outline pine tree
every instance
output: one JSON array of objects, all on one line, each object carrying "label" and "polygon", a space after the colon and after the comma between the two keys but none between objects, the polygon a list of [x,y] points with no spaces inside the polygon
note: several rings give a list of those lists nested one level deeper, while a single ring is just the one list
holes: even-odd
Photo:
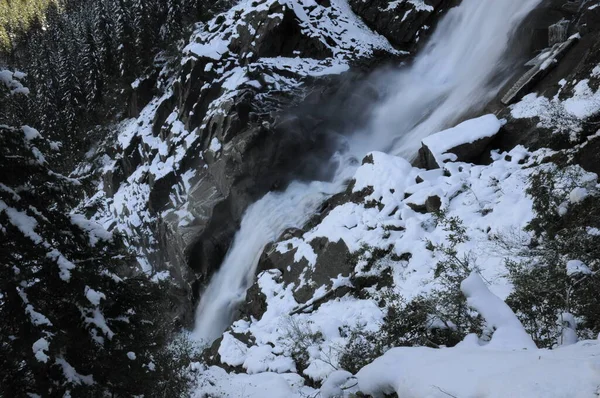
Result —
[{"label": "pine tree", "polygon": [[136,63],[138,72],[144,72],[146,68],[152,65],[155,51],[155,46],[158,37],[156,29],[157,24],[158,10],[155,2],[144,0],[133,0],[132,9],[133,7],[133,23],[135,34],[135,49],[137,57]]},{"label": "pine tree", "polygon": [[163,42],[168,43],[173,43],[180,39],[182,35],[183,31],[183,5],[181,0],[169,0],[166,2],[167,6],[167,11],[166,21],[163,28],[162,32],[162,38]]},{"label": "pine tree", "polygon": [[115,7],[114,1],[97,0],[94,4],[93,12],[94,22],[94,35],[98,45],[98,49],[101,62],[101,69],[105,76],[114,76],[117,70],[115,62],[116,60],[116,52],[115,39],[116,29],[113,19],[108,16]]},{"label": "pine tree", "polygon": [[87,76],[84,78],[87,107],[93,111],[95,106],[102,101],[104,86],[104,77],[101,69],[102,65],[100,54],[93,32],[91,22],[85,25],[85,36],[83,48],[83,66]]},{"label": "pine tree", "polygon": [[[55,173],[50,167],[53,143],[45,139],[35,130],[26,126],[1,126],[0,131],[0,320],[0,397],[44,396],[103,397],[158,396],[172,385],[170,378],[182,380],[173,370],[176,362],[165,360],[165,342],[169,334],[169,323],[164,320],[163,311],[166,302],[158,285],[139,272],[117,237],[73,210],[82,182]],[[0,104],[8,99],[7,90],[0,86]]]},{"label": "pine tree", "polygon": [[133,17],[132,13],[133,9],[131,0],[117,0],[116,9],[117,14],[116,23],[116,34],[118,47],[117,48],[119,64],[119,72],[126,84],[133,82],[137,75],[136,36],[134,32]]}]

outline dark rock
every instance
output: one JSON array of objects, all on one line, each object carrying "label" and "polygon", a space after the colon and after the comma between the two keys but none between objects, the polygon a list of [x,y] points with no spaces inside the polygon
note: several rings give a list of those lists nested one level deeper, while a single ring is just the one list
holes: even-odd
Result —
[{"label": "dark rock", "polygon": [[414,48],[417,34],[426,24],[430,27],[435,23],[436,19],[440,12],[449,8],[456,3],[455,1],[447,0],[426,0],[426,4],[431,6],[431,10],[416,10],[414,6],[408,2],[397,2],[395,7],[390,8],[390,2],[386,0],[350,0],[349,3],[353,11],[364,20],[367,25],[372,29],[385,37],[393,44],[405,50],[410,50]]},{"label": "dark rock", "polygon": [[246,294],[246,298],[244,302],[238,311],[238,316],[235,318],[239,319],[243,318],[248,319],[252,317],[258,320],[260,320],[267,309],[266,297],[259,288],[258,284],[254,283],[248,290]]},{"label": "dark rock", "polygon": [[439,211],[441,207],[441,200],[439,196],[435,195],[427,198],[425,202],[426,211],[429,213],[433,213]]},{"label": "dark rock", "polygon": [[410,207],[413,211],[424,214],[428,212],[427,211],[425,204],[419,204],[407,202],[407,206]]},{"label": "dark rock", "polygon": [[[267,32],[261,42],[263,43],[257,53],[261,57],[272,57],[277,56],[294,57],[296,52],[300,52],[306,57],[317,59],[325,59],[333,55],[329,49],[322,42],[315,38],[307,37],[302,34],[302,30],[294,12],[290,9],[286,7],[283,13],[283,18],[277,26]],[[282,12],[276,10],[273,12]]]},{"label": "dark rock", "polygon": [[423,213],[423,214],[428,213],[434,213],[440,210],[441,206],[441,200],[439,196],[434,195],[427,198],[424,203],[416,203],[407,201],[407,205],[416,212]]},{"label": "dark rock", "polygon": [[[465,143],[449,149],[444,153],[451,153],[456,155],[456,161],[478,164],[483,155],[488,149],[490,143],[493,142],[495,136],[485,137],[470,143]],[[418,154],[418,166],[430,170],[440,168],[444,165],[439,165],[434,155],[428,147],[423,143]]]},{"label": "dark rock", "polygon": [[371,154],[368,155],[363,158],[361,165],[367,164],[374,164],[374,162],[373,155]]},{"label": "dark rock", "polygon": [[595,173],[600,175],[600,137],[597,136],[590,140],[578,150],[574,158],[574,161],[587,171]]},{"label": "dark rock", "polygon": [[317,238],[309,243],[317,255],[317,260],[314,267],[309,266],[307,260],[303,258],[299,262],[294,262],[295,249],[282,253],[276,252],[274,244],[269,245],[264,251],[259,263],[257,272],[270,269],[278,269],[282,274],[284,285],[294,284],[299,287],[303,282],[300,278],[304,278],[305,285],[294,291],[294,297],[298,303],[305,303],[313,297],[314,293],[319,286],[331,286],[331,280],[339,276],[349,276],[355,266],[346,261],[349,255],[349,250],[343,241],[330,242],[325,238]]}]

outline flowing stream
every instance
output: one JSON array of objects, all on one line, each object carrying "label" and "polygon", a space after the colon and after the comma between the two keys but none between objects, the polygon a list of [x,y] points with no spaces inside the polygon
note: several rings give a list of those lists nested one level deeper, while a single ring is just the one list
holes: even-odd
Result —
[{"label": "flowing stream", "polygon": [[285,192],[278,193],[270,192],[248,208],[228,253],[203,294],[196,311],[196,324],[193,337],[208,344],[220,336],[230,324],[236,308],[244,300],[246,292],[253,282],[258,261],[266,244],[276,239],[289,227],[301,227],[315,212],[324,199],[342,189],[344,183],[353,173],[356,166],[350,159],[360,159],[370,151],[377,150],[410,158],[415,154],[423,138],[455,123],[465,114],[479,111],[493,98],[511,75],[510,66],[505,59],[514,29],[541,0],[462,0],[461,4],[447,13],[440,22],[429,42],[410,66],[385,74],[377,84],[386,88],[386,97],[375,109],[367,128],[352,135],[349,139],[349,150],[345,155],[338,154],[338,168],[332,182],[291,183]]}]

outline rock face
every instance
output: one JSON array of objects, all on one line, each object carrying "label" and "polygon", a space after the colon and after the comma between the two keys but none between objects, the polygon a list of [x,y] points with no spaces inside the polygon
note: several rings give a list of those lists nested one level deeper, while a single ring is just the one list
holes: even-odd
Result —
[{"label": "rock face", "polygon": [[[292,177],[319,178],[311,165],[328,159],[332,150],[337,147],[338,133],[359,120],[367,103],[375,98],[367,89],[355,90],[354,79],[380,60],[402,55],[384,37],[371,31],[340,2],[315,2],[304,0],[246,0],[197,28],[184,50],[180,66],[168,66],[158,75],[139,80],[130,97],[130,114],[136,115],[116,126],[114,139],[101,145],[95,167],[103,171],[101,189],[87,204],[98,220],[127,237],[146,270],[174,281],[174,315],[184,324],[190,325],[194,300],[224,257],[246,207],[265,193],[283,186]],[[429,5],[421,7],[419,2],[410,2],[402,6],[407,12],[411,9],[410,29],[394,42],[407,44],[431,13]],[[376,12],[391,21],[397,10],[390,8]],[[347,73],[352,65],[359,66],[358,72]],[[388,36],[399,32],[390,30]],[[368,12],[371,19],[375,11]]]},{"label": "rock face", "polygon": [[[582,143],[597,131],[595,124],[599,116],[593,112],[593,93],[597,91],[599,83],[598,66],[600,62],[600,7],[594,7],[582,2],[570,2],[558,0],[544,1],[527,19],[524,24],[527,30],[535,31],[534,49],[539,52],[549,47],[554,37],[553,26],[562,25],[566,30],[563,35],[578,38],[553,67],[523,93],[525,97],[519,102],[508,107],[498,106],[489,109],[507,121],[502,130],[490,144],[487,149],[507,150],[519,144],[534,149],[546,146],[556,150],[570,148]],[[592,112],[581,112],[577,105],[586,104]],[[584,155],[578,155],[589,169],[593,167]],[[506,87],[511,87],[514,81]]]},{"label": "rock face", "polygon": [[382,35],[395,45],[406,50],[412,50],[419,41],[419,37],[424,30],[430,29],[436,20],[435,15],[436,13],[457,3],[457,1],[445,0],[399,0],[395,1],[379,0],[350,0],[349,3],[353,11],[362,18],[369,27]]}]

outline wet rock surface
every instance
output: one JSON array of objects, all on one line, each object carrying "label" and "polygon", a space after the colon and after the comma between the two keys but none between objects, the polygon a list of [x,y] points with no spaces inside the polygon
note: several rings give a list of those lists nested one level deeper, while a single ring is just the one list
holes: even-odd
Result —
[{"label": "wet rock surface", "polygon": [[[199,27],[184,50],[184,56],[180,66],[140,81],[130,95],[129,119],[117,127],[118,136],[104,144],[112,154],[97,160],[102,171],[103,191],[98,194],[107,197],[108,206],[97,210],[98,217],[127,236],[147,271],[173,280],[173,316],[186,326],[192,323],[194,304],[208,280],[223,259],[246,208],[268,191],[281,189],[293,178],[328,178],[313,166],[327,162],[344,132],[365,120],[366,109],[379,95],[367,85],[356,84],[379,63],[402,56],[383,36],[368,30],[361,20],[334,2],[291,2],[264,0],[239,4]],[[386,35],[399,47],[410,47],[417,39],[416,32],[441,12],[443,2],[436,2],[433,12],[410,2],[400,6],[410,17],[405,29],[395,24],[396,8],[367,7],[358,14],[367,24],[371,18],[388,20]],[[332,243],[330,250],[342,257],[343,249]]]},{"label": "wet rock surface", "polygon": [[[563,1],[547,1],[528,18],[519,32],[531,39],[530,56],[535,56],[549,45],[549,26],[562,20],[569,21],[567,35],[580,33],[581,37],[551,71],[529,89],[537,95],[565,100],[577,95],[577,83],[586,80],[591,90],[596,91],[600,85],[600,50],[597,46],[600,32],[600,7],[576,7]],[[548,147],[557,150],[566,150],[572,160],[588,171],[598,173],[600,141],[598,134],[597,116],[593,116],[576,125],[561,126],[555,123],[565,120],[565,115],[555,114],[554,118],[514,116],[514,106],[503,106],[497,101],[488,106],[487,110],[496,113],[499,119],[503,119],[503,125],[497,134],[475,142],[461,145],[450,150],[456,157],[456,161],[478,164],[490,164],[492,151],[508,151],[520,144],[530,149]],[[303,287],[294,292],[294,298],[300,303],[305,303],[313,296],[315,289],[307,286],[330,286],[336,272],[342,275],[349,275],[353,285],[350,289],[356,294],[357,290],[377,284],[380,280],[380,275],[371,281],[368,277],[356,278],[352,276],[357,262],[342,242],[330,242],[325,239],[311,242],[311,246],[316,256],[315,266],[311,266],[305,258],[295,261],[296,248],[281,254],[281,245],[293,237],[301,237],[321,222],[335,207],[350,203],[361,203],[373,192],[367,191],[357,193],[352,190],[354,182],[350,182],[346,191],[332,197],[324,203],[321,210],[303,229],[291,231],[266,248],[259,264],[258,273],[272,268],[281,271],[286,284]],[[418,213],[434,213],[444,207],[443,199],[433,193],[412,203],[410,195],[406,199],[408,207]],[[427,149],[423,147],[418,166],[431,170],[422,174],[441,171],[433,156],[427,156]],[[373,155],[364,158],[362,164],[373,163]],[[385,251],[377,254],[379,261],[386,256]],[[424,182],[420,175],[416,179],[417,185]],[[346,254],[345,267],[340,258]],[[574,129],[578,132],[570,138]],[[368,2],[364,2],[362,7],[367,7]]]}]

